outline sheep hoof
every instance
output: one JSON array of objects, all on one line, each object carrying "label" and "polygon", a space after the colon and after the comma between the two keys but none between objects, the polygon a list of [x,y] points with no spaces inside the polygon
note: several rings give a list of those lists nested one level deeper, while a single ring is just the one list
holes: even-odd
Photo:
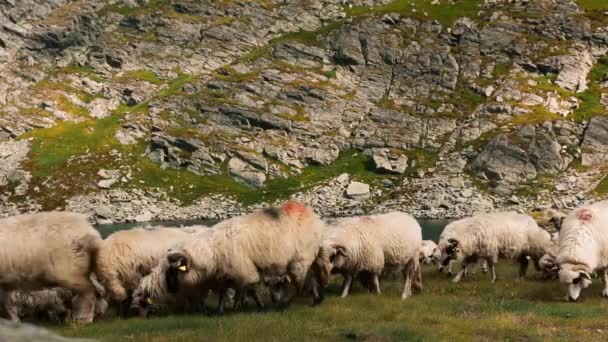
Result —
[{"label": "sheep hoof", "polygon": [[603,297],[607,298],[608,296],[608,289],[604,289],[602,292],[602,297]]}]

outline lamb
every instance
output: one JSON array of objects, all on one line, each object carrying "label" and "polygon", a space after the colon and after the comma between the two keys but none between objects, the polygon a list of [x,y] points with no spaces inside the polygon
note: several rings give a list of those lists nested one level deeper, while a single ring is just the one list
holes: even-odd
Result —
[{"label": "lamb", "polygon": [[[56,287],[34,291],[26,291],[20,290],[12,291],[7,305],[12,315],[15,315],[21,319],[47,319],[58,322],[62,321],[70,317],[72,313],[72,302],[74,298],[73,291],[63,288]],[[103,315],[107,308],[107,303],[98,293],[95,308],[94,316],[98,317]]]},{"label": "lamb", "polygon": [[[320,246],[323,223],[310,208],[295,202],[288,202],[279,208],[270,208],[224,221],[214,226],[214,230],[210,235],[188,241],[181,247],[170,250],[166,257],[169,263],[166,280],[168,289],[174,293],[184,288],[209,288],[209,283],[214,288],[221,289],[219,311],[223,310],[224,291],[228,288],[234,288],[237,293],[244,293],[260,282],[262,276],[275,269],[284,269],[297,293],[302,291],[306,277],[318,251]],[[321,300],[316,296],[315,301]]]},{"label": "lamb", "polygon": [[486,260],[492,277],[492,283],[496,281],[495,265],[500,257],[510,259],[517,259],[520,263],[519,277],[525,276],[530,258],[537,264],[539,259],[550,250],[552,245],[549,233],[539,227],[530,216],[513,212],[481,214],[450,223],[443,231],[438,245],[442,253],[442,265],[447,265],[453,260],[462,260],[462,270],[453,278],[453,282],[458,282],[466,275],[468,267],[479,259]]},{"label": "lamb", "polygon": [[387,214],[340,219],[328,227],[324,234],[324,240],[319,254],[316,263],[325,275],[321,279],[321,286],[326,287],[331,273],[341,273],[344,277],[341,297],[346,297],[349,293],[353,278],[361,275],[369,280],[363,281],[368,284],[371,291],[380,292],[379,278],[385,267],[401,270],[404,277],[403,289],[401,298],[405,299],[412,295],[412,283],[418,275],[419,269],[419,253],[422,241],[421,227],[415,219],[409,215],[401,212],[393,212]]},{"label": "lamb", "polygon": [[17,311],[9,307],[12,292],[18,290],[37,290],[58,286],[75,292],[73,319],[78,322],[90,323],[94,317],[96,289],[90,277],[94,269],[94,261],[102,240],[99,233],[91,226],[85,215],[66,212],[47,212],[43,213],[20,215],[0,220],[0,308],[9,319],[16,321],[20,320]]},{"label": "lamb", "polygon": [[168,249],[206,228],[182,228],[157,227],[153,228],[139,228],[115,232],[103,241],[96,262],[96,270],[98,279],[107,291],[110,300],[119,303],[124,302],[138,285],[142,277],[150,273],[164,255]]},{"label": "lamb", "polygon": [[420,262],[423,264],[427,264],[438,263],[441,257],[441,253],[437,246],[435,242],[431,240],[423,240],[421,244],[420,251]]},{"label": "lamb", "polygon": [[591,283],[591,274],[596,270],[601,271],[604,287],[601,295],[608,298],[608,201],[604,200],[590,205],[582,206],[574,210],[564,219],[559,236],[559,249],[557,260],[559,267],[559,276],[560,282],[568,286],[567,300],[577,301],[583,288],[587,288]]}]

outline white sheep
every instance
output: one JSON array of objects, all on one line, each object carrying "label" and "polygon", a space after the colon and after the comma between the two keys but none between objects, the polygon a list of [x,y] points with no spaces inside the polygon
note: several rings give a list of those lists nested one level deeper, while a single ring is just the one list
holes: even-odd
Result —
[{"label": "white sheep", "polygon": [[481,214],[471,217],[462,219],[448,224],[440,236],[439,247],[442,253],[442,265],[446,266],[453,260],[462,260],[462,270],[454,277],[453,282],[459,282],[466,274],[467,268],[478,260],[486,260],[492,277],[492,283],[496,280],[495,266],[499,258],[516,259],[520,262],[519,276],[524,277],[530,257],[537,264],[538,260],[549,251],[552,245],[549,233],[539,227],[530,216],[513,212],[497,213]]},{"label": "white sheep", "polygon": [[426,264],[439,263],[441,256],[441,252],[435,242],[431,240],[423,240],[421,244],[420,251],[420,261],[422,264]]},{"label": "white sheep", "polygon": [[271,208],[234,218],[218,223],[210,235],[188,241],[180,248],[174,248],[166,255],[169,262],[166,280],[168,289],[172,292],[179,291],[183,288],[216,288],[221,290],[218,308],[221,313],[223,309],[224,292],[228,288],[233,288],[239,293],[244,293],[260,282],[262,276],[277,269],[284,269],[297,293],[302,290],[306,277],[320,246],[323,223],[311,209],[299,203],[288,202],[279,208]]},{"label": "white sheep", "polygon": [[561,283],[568,285],[568,300],[577,300],[583,288],[587,288],[591,283],[591,274],[597,270],[601,271],[604,287],[601,295],[608,298],[608,201],[602,201],[594,204],[580,207],[571,212],[564,220],[559,235],[559,249],[557,261],[559,265],[559,278]]},{"label": "white sheep", "polygon": [[96,264],[96,271],[97,277],[108,293],[109,299],[118,303],[125,301],[133,290],[137,287],[142,277],[150,273],[154,267],[158,265],[161,258],[165,256],[167,250],[176,244],[190,238],[195,234],[209,228],[186,228],[155,227],[151,228],[139,228],[115,232],[104,240],[98,253]]},{"label": "white sheep", "polygon": [[100,235],[88,221],[86,215],[64,212],[47,212],[43,213],[20,215],[0,220],[0,305],[11,320],[19,320],[17,312],[7,307],[11,293],[16,290],[37,290],[57,286],[74,291],[75,297],[73,320],[85,323],[93,321],[95,303],[96,289],[90,278],[93,268],[95,256],[102,241]]},{"label": "white sheep", "polygon": [[421,227],[415,219],[407,214],[399,212],[393,212],[387,214],[340,219],[330,224],[324,233],[323,243],[316,263],[324,274],[320,285],[324,287],[328,284],[330,273],[341,273],[344,277],[341,296],[346,297],[349,293],[353,278],[362,275],[370,290],[380,293],[379,277],[382,273],[385,267],[400,270],[404,277],[402,299],[408,298],[412,292],[412,282],[415,282],[419,271],[419,253],[422,240]]}]

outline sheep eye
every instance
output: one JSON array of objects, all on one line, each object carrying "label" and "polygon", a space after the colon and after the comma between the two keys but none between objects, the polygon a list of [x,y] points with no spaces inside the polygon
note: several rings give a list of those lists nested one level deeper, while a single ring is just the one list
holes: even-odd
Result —
[{"label": "sheep eye", "polygon": [[581,279],[581,277],[579,277],[573,280],[573,284],[577,284],[580,283]]}]

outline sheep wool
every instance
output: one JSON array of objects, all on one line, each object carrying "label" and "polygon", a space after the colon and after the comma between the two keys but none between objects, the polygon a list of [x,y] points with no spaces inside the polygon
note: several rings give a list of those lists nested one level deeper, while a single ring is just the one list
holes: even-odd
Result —
[{"label": "sheep wool", "polygon": [[239,293],[260,282],[261,276],[268,273],[274,273],[276,269],[283,269],[289,277],[291,283],[299,292],[302,288],[308,271],[318,251],[323,227],[323,223],[310,208],[295,202],[288,202],[278,208],[270,208],[226,220],[217,224],[210,235],[187,241],[182,247],[171,250],[167,257],[171,269],[167,271],[168,275],[167,282],[173,293],[181,286],[198,287],[207,282],[227,282]]},{"label": "sheep wool", "polygon": [[108,293],[110,299],[116,302],[121,302],[127,299],[132,291],[137,287],[142,277],[150,273],[170,248],[207,228],[186,228],[155,227],[153,228],[139,228],[115,232],[104,240],[98,253],[96,264],[97,277]]},{"label": "sheep wool", "polygon": [[19,320],[15,310],[10,310],[6,307],[13,290],[37,290],[47,288],[51,285],[73,290],[77,297],[74,306],[74,320],[87,323],[93,321],[95,301],[95,287],[90,278],[93,269],[95,257],[102,241],[100,235],[92,226],[85,215],[65,212],[48,212],[42,213],[20,215],[0,220],[0,303],[11,320]]},{"label": "sheep wool", "polygon": [[601,270],[604,287],[602,295],[608,298],[608,201],[603,201],[580,207],[572,211],[563,221],[559,236],[559,250],[556,262],[560,265],[559,276],[560,282],[568,285],[568,299],[577,300],[582,289],[588,287],[591,283],[591,273],[597,270]]},{"label": "sheep wool", "polygon": [[[318,255],[324,265],[325,272],[341,273],[344,277],[342,297],[346,297],[349,293],[353,278],[358,275],[369,276],[369,289],[380,294],[379,277],[385,267],[393,268],[401,271],[404,276],[404,286],[402,294],[403,299],[410,297],[412,283],[419,270],[419,256],[422,239],[421,228],[417,221],[410,215],[400,212],[393,212],[385,214],[341,219],[336,221],[325,230],[322,246],[322,252]],[[324,277],[326,286],[329,278],[329,273]]]},{"label": "sheep wool", "polygon": [[446,226],[440,237],[438,246],[442,254],[442,265],[446,266],[453,260],[462,260],[463,269],[454,277],[454,282],[460,281],[462,277],[466,275],[468,265],[474,263],[479,259],[486,260],[492,276],[492,282],[496,281],[495,266],[499,258],[518,259],[520,263],[520,277],[524,277],[528,264],[528,258],[532,259],[536,264],[543,255],[550,251],[552,245],[550,234],[539,227],[534,219],[527,215],[513,212],[481,214],[455,221]]}]

